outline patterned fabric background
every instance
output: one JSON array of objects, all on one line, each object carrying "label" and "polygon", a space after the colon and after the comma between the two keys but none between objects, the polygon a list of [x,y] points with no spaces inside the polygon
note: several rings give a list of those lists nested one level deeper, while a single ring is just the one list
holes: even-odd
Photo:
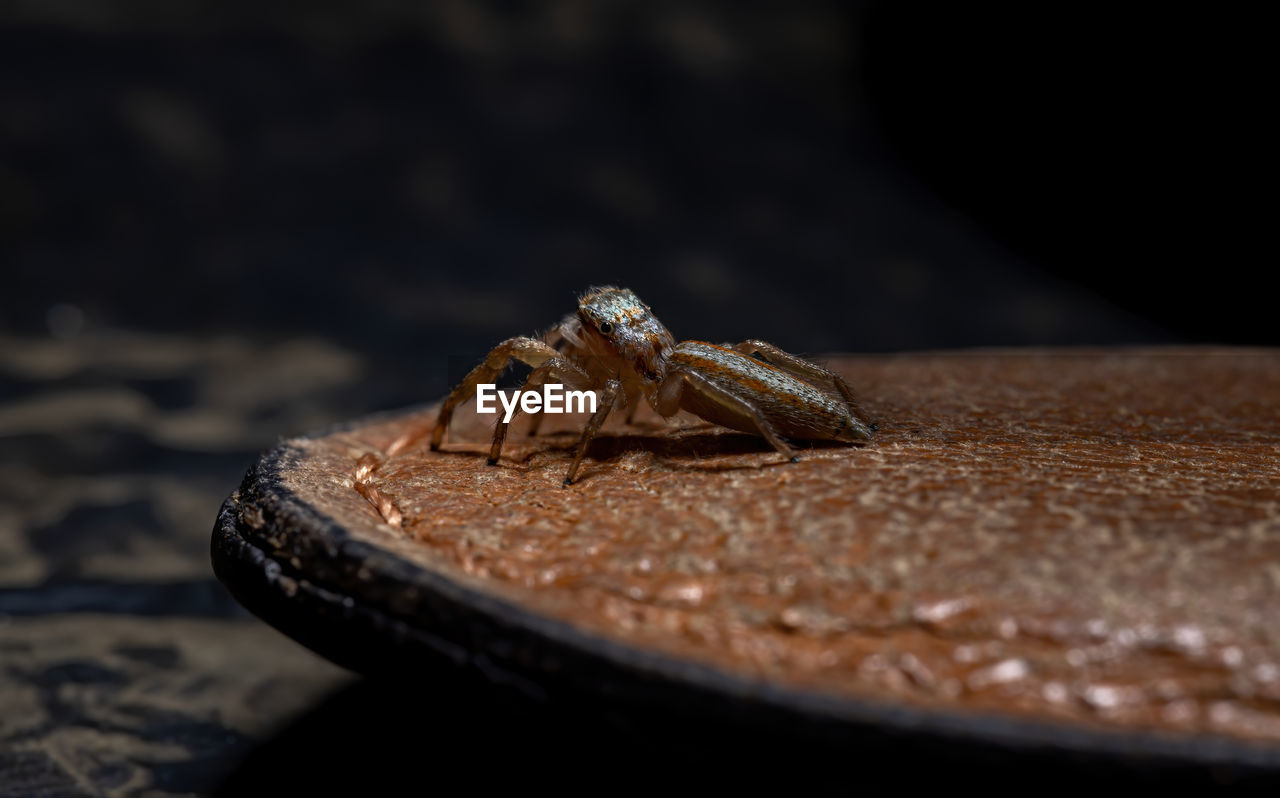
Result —
[{"label": "patterned fabric background", "polygon": [[104,331],[65,339],[0,338],[0,509],[0,795],[54,795],[206,792],[246,748],[292,715],[344,685],[350,677],[247,615],[212,578],[207,549],[213,515],[257,450],[278,435],[329,423],[339,415],[341,394],[360,376],[360,361],[332,345],[300,341],[260,347],[235,337],[198,338]]}]

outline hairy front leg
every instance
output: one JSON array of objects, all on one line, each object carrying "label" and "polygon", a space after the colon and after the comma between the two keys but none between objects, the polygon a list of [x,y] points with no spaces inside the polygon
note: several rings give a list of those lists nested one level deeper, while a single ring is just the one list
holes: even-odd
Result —
[{"label": "hairy front leg", "polygon": [[432,431],[430,446],[431,450],[437,450],[442,442],[446,430],[457,407],[474,396],[478,385],[493,382],[513,359],[537,369],[550,360],[559,358],[559,352],[546,343],[532,338],[521,336],[503,341],[490,351],[483,362],[474,368],[449,395],[442,405]]},{"label": "hairy front leg", "polygon": [[[557,349],[561,357],[571,360],[575,357],[584,354],[579,348],[573,346],[563,335],[563,322],[543,335],[542,340]],[[531,414],[531,421],[527,433],[528,437],[537,437],[545,415],[541,411]]]},{"label": "hairy front leg", "polygon": [[734,350],[752,357],[757,357],[805,381],[816,381],[832,385],[845,403],[851,414],[865,425],[870,432],[876,431],[878,426],[863,409],[846,382],[841,376],[817,364],[781,349],[770,343],[752,338],[732,346]]},{"label": "hairy front leg", "polygon": [[[526,391],[540,391],[547,382],[557,380],[572,390],[593,390],[590,376],[579,367],[564,359],[558,357],[546,362],[531,373],[522,387],[519,395],[523,395]],[[498,461],[510,422],[503,413],[496,425],[488,462],[491,466]],[[521,404],[517,403],[511,416],[513,420],[521,411]],[[540,412],[534,416],[535,425],[544,414]]]},{"label": "hairy front leg", "polygon": [[563,485],[567,486],[573,482],[590,441],[596,434],[612,409],[620,391],[620,382],[610,378],[602,392],[600,403],[588,422],[573,462],[563,481]]},{"label": "hairy front leg", "polygon": [[[643,394],[639,388],[628,385],[623,391],[623,402],[627,409],[625,420],[626,425],[632,425],[643,399]],[[528,433],[531,438],[538,434],[544,414],[539,413],[533,416]]]}]

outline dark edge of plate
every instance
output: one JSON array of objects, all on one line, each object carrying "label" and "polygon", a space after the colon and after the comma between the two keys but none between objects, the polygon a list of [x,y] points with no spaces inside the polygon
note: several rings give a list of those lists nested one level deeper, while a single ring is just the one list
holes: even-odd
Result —
[{"label": "dark edge of plate", "polygon": [[[712,717],[745,736],[764,733],[832,750],[892,751],[900,758],[904,745],[925,758],[939,753],[949,760],[1016,756],[1061,766],[1066,759],[1098,776],[1134,774],[1167,776],[1212,769],[1215,781],[1280,776],[1280,748],[1208,735],[1182,737],[1144,732],[1112,731],[988,714],[955,712],[823,694],[754,681],[713,668],[595,636],[453,580],[352,538],[338,523],[320,513],[285,487],[280,474],[306,455],[287,440],[263,454],[222,507],[213,530],[211,553],[215,574],[243,606],[281,632],[337,664],[367,676],[412,678],[421,664],[446,662],[478,671],[493,682],[517,687],[534,699],[604,704],[621,712],[692,719]],[[400,410],[336,426],[306,437],[316,438],[405,414]]]}]

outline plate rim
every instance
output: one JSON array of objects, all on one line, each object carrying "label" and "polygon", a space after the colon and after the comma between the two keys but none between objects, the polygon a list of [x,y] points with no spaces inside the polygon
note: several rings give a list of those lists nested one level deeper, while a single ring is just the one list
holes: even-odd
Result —
[{"label": "plate rim", "polygon": [[[340,640],[393,632],[382,644],[390,653],[441,656],[482,669],[491,679],[513,682],[536,697],[545,697],[546,679],[553,678],[560,692],[568,664],[575,671],[604,673],[613,677],[606,686],[586,679],[594,699],[620,700],[620,688],[661,706],[688,705],[693,698],[727,712],[824,736],[853,737],[864,734],[910,736],[922,742],[967,745],[1013,753],[1054,752],[1085,756],[1100,763],[1159,768],[1211,767],[1280,773],[1280,747],[1212,734],[1182,735],[1139,729],[1095,729],[1067,722],[1003,715],[986,711],[957,711],[783,686],[584,631],[569,622],[535,612],[514,601],[470,586],[353,537],[346,529],[285,486],[280,471],[307,454],[300,444],[430,410],[435,402],[367,415],[281,442],[262,453],[220,509],[210,542],[214,574],[250,612],[329,660],[360,673],[395,672],[409,663],[379,666],[341,652]],[[419,605],[431,604],[457,616],[436,630],[418,626],[386,601],[356,604],[333,574],[352,574],[374,563],[379,575],[416,588]],[[272,555],[254,527],[285,532],[309,557]],[[321,618],[298,616],[293,610],[298,592],[333,609]],[[478,625],[468,640],[458,640],[457,618]],[[260,524],[245,520],[248,508],[259,514]],[[370,625],[360,632],[351,623]]]}]

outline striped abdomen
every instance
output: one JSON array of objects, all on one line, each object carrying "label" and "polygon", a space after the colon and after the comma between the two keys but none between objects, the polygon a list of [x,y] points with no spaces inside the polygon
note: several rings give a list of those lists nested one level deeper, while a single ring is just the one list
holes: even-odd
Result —
[{"label": "striped abdomen", "polygon": [[[731,349],[697,341],[685,341],[677,345],[668,360],[667,369],[687,369],[701,375],[726,392],[745,400],[756,408],[781,436],[797,439],[858,441],[865,438],[843,402],[782,370]],[[709,421],[744,432],[757,433],[757,428],[752,419],[738,408],[691,390],[684,390],[681,399],[681,408]]]}]

